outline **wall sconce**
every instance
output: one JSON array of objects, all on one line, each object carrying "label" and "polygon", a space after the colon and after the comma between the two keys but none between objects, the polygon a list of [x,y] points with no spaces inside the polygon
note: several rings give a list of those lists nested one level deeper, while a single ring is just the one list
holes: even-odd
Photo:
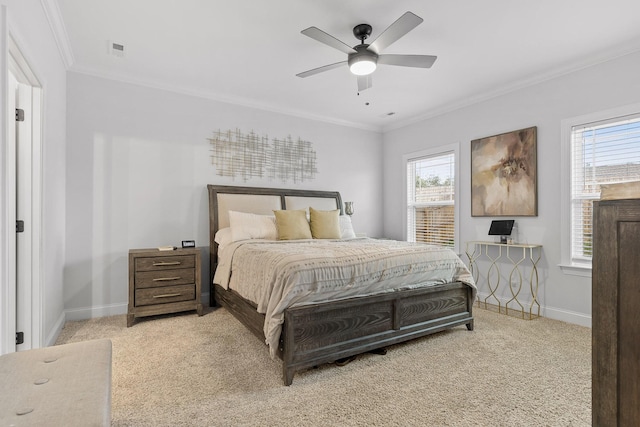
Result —
[{"label": "wall sconce", "polygon": [[353,203],[354,202],[345,202],[344,204],[344,208],[346,215],[352,216],[354,212]]}]

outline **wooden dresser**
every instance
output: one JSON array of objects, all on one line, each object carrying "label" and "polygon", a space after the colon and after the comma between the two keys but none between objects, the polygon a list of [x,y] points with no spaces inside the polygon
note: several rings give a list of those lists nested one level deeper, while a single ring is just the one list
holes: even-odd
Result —
[{"label": "wooden dresser", "polygon": [[196,310],[198,315],[202,315],[201,290],[201,253],[199,248],[189,249],[178,249],[171,251],[160,251],[156,249],[133,249],[129,251],[129,297],[127,321],[127,326],[131,327],[136,317],[148,316],[192,310]]},{"label": "wooden dresser", "polygon": [[640,199],[630,200],[611,200],[594,202],[593,220],[594,234],[592,284],[592,390],[593,426],[640,426],[640,317],[638,313],[640,306]]}]

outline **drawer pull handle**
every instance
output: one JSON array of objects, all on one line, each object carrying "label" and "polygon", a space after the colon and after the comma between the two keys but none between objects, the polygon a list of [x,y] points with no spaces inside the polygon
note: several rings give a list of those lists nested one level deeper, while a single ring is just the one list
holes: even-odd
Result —
[{"label": "drawer pull handle", "polygon": [[166,294],[158,295],[154,295],[153,298],[163,298],[176,297],[181,295],[181,293],[173,293],[171,294]]},{"label": "drawer pull handle", "polygon": [[171,277],[161,278],[157,278],[153,279],[154,282],[163,281],[169,281],[178,280],[182,278],[178,276],[176,277]]},{"label": "drawer pull handle", "polygon": [[179,261],[176,261],[172,262],[155,262],[154,261],[153,266],[166,266],[179,265],[182,263]]}]

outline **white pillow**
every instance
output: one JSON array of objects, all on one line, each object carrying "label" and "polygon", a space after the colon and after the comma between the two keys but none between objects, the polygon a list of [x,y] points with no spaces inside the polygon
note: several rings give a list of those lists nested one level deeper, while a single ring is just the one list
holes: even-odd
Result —
[{"label": "white pillow", "polygon": [[219,247],[223,247],[232,242],[233,242],[232,237],[231,229],[230,227],[226,227],[226,228],[221,229],[216,232],[214,239],[215,242],[218,243]]},{"label": "white pillow", "polygon": [[344,239],[355,238],[356,236],[352,226],[351,220],[350,216],[344,215],[339,215],[339,223],[341,234],[341,238]]},{"label": "white pillow", "polygon": [[232,241],[252,239],[261,239],[276,240],[278,235],[274,216],[262,215],[233,211],[229,211],[229,219],[231,231]]}]

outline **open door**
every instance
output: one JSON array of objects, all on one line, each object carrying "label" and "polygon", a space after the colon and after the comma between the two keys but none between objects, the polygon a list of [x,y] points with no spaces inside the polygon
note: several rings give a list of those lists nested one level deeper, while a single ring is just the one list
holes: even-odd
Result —
[{"label": "open door", "polygon": [[22,343],[17,345],[17,350],[26,350],[43,346],[43,315],[41,269],[42,177],[42,89],[38,80],[13,39],[9,36],[9,63],[10,73],[14,75],[18,82],[16,90],[16,174],[16,214],[17,226],[16,230],[22,228],[22,232],[16,233],[16,281],[17,285],[16,296],[16,332],[22,332]]},{"label": "open door", "polygon": [[9,96],[15,92],[16,104],[14,120],[15,125],[16,163],[16,350],[25,350],[40,346],[34,341],[32,319],[33,277],[32,263],[33,239],[33,219],[31,199],[32,195],[32,130],[33,126],[32,101],[32,87],[18,82],[10,72]]},{"label": "open door", "polygon": [[6,32],[6,6],[0,8],[2,24],[0,36],[0,59],[1,75],[6,78],[2,88],[4,103],[2,124],[5,130],[3,141],[4,154],[2,161],[4,172],[2,179],[4,193],[2,230],[1,265],[4,270],[0,284],[0,354],[42,346],[42,318],[40,261],[41,245],[42,152],[41,148],[42,90],[38,81],[25,60],[15,42]]}]

